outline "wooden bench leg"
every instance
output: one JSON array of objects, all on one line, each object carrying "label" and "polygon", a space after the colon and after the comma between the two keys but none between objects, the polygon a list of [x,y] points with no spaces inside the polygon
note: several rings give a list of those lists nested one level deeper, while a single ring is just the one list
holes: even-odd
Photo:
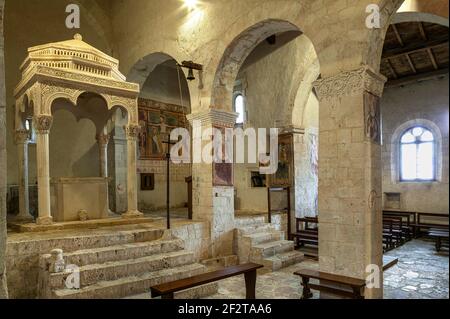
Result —
[{"label": "wooden bench leg", "polygon": [[440,252],[441,248],[441,238],[439,237],[437,237],[436,242],[436,248],[437,252]]},{"label": "wooden bench leg", "polygon": [[244,274],[245,278],[246,290],[246,299],[252,300],[256,299],[256,292],[255,294],[256,287],[256,283],[257,273],[255,269],[254,271],[248,272]]},{"label": "wooden bench leg", "polygon": [[361,289],[357,287],[352,287],[353,292],[354,296],[354,299],[364,299],[363,293],[362,295],[361,293]]},{"label": "wooden bench leg", "polygon": [[305,299],[310,299],[314,296],[313,295],[310,289],[309,284],[309,278],[303,277],[302,276],[302,281],[303,291],[301,299],[307,300]]}]

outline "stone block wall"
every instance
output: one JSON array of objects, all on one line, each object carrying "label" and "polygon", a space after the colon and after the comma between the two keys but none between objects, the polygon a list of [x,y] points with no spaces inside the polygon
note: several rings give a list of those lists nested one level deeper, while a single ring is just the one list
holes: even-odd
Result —
[{"label": "stone block wall", "polygon": [[[148,191],[140,190],[138,193],[138,201],[139,209],[143,212],[164,209],[166,206],[166,197],[167,165],[166,161],[160,161],[140,160],[137,165],[138,173],[138,189],[140,189],[140,173],[153,173],[155,177],[155,189]],[[170,168],[170,181],[171,207],[174,208],[186,207],[188,200],[188,188],[184,178],[191,176],[191,164],[175,164],[171,163]]]}]

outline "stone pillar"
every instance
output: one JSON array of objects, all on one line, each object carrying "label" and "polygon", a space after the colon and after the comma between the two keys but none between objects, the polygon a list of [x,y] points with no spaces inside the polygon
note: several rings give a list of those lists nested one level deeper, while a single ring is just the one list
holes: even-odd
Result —
[{"label": "stone pillar", "polygon": [[137,147],[136,147],[139,130],[139,125],[130,125],[126,127],[127,143],[127,183],[128,205],[128,209],[126,213],[122,215],[125,218],[132,218],[141,217],[144,215],[138,211],[137,184]]},{"label": "stone pillar", "polygon": [[108,177],[108,151],[109,135],[104,133],[102,134],[98,134],[96,137],[99,149],[99,161],[100,177],[104,177],[104,178]]},{"label": "stone pillar", "polygon": [[380,99],[386,79],[381,75],[373,72],[369,67],[365,66],[355,70],[340,73],[332,77],[321,79],[314,83],[320,101],[319,166],[319,262],[321,271],[363,279],[367,279],[370,265],[377,265],[379,272],[379,280],[376,288],[366,290],[366,298],[382,298],[383,294],[382,257],[383,253],[382,248],[381,174],[380,119]]},{"label": "stone pillar", "polygon": [[38,192],[38,213],[37,224],[44,225],[51,224],[52,222],[50,196],[50,183],[49,160],[49,133],[53,120],[52,116],[46,115],[41,115],[34,118],[34,126],[36,129],[36,144],[37,170]]},{"label": "stone pillar", "polygon": [[5,85],[4,52],[3,22],[4,0],[0,0],[0,124],[0,176],[3,176],[0,179],[0,299],[8,298],[7,279],[5,261],[7,234],[7,226],[6,217],[7,213],[6,208],[6,201],[7,183],[6,178],[7,174],[6,155],[6,98]]},{"label": "stone pillar", "polygon": [[[234,208],[233,164],[221,164],[198,162],[195,158],[201,158],[201,153],[205,145],[212,143],[212,138],[203,140],[201,132],[213,128],[233,128],[236,120],[237,114],[213,109],[203,112],[189,115],[188,119],[193,127],[193,154],[191,154],[193,183],[193,220],[208,221],[210,228],[211,244],[208,250],[209,257],[213,258],[227,256],[233,254]],[[223,180],[228,178],[228,182]]]},{"label": "stone pillar", "polygon": [[14,218],[18,222],[23,222],[32,221],[33,219],[29,212],[29,191],[28,168],[28,152],[29,132],[25,130],[17,130],[15,136],[15,141],[17,146],[18,156],[17,162],[18,162],[19,191],[19,214]]}]

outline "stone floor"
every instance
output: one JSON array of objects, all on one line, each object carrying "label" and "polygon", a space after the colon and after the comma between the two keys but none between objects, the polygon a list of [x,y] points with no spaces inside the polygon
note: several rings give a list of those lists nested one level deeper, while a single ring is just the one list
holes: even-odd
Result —
[{"label": "stone floor", "polygon": [[[385,299],[449,299],[449,260],[448,253],[436,254],[433,242],[422,240],[414,240],[395,250],[391,251],[387,255],[400,258],[398,264],[385,272]],[[299,299],[301,295],[301,286],[298,277],[294,276],[293,272],[301,268],[317,269],[318,263],[309,259],[301,263],[279,271],[259,276],[256,290],[258,299]],[[219,282],[219,293],[208,298],[212,299],[240,299],[245,297],[244,277],[235,277]],[[317,292],[313,298],[318,298]]]},{"label": "stone floor", "polygon": [[425,240],[414,240],[397,249],[386,254],[400,259],[397,265],[385,272],[384,279],[384,284],[385,298],[394,299],[449,299],[449,258],[448,251],[439,253],[436,252],[433,241]]}]

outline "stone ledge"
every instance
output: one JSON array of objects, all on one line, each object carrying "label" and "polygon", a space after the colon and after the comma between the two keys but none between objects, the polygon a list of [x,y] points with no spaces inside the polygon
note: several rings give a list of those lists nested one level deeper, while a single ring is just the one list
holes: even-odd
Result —
[{"label": "stone ledge", "polygon": [[142,217],[136,218],[123,218],[120,217],[116,218],[112,218],[97,220],[79,221],[59,223],[55,223],[46,225],[40,225],[32,223],[26,224],[12,223],[8,225],[12,230],[22,233],[31,232],[56,231],[57,230],[80,229],[94,229],[102,227],[115,226],[135,224],[139,224],[150,223],[159,219],[155,218],[146,218]]}]

